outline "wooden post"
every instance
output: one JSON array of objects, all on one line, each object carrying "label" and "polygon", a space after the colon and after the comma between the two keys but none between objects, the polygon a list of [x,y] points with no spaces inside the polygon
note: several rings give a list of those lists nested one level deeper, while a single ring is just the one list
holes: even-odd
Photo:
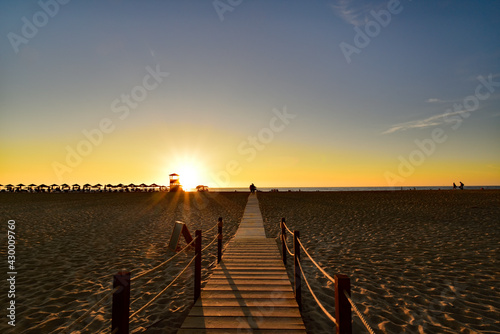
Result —
[{"label": "wooden post", "polygon": [[285,222],[285,218],[282,218],[281,223],[280,221],[281,231],[282,250],[282,260],[286,268],[287,260],[287,258],[286,253],[287,255],[286,244],[285,245],[286,241],[287,234],[286,236]]},{"label": "wooden post", "polygon": [[337,323],[337,334],[351,334],[352,332],[351,310],[351,306],[348,300],[344,294],[344,289],[350,297],[351,294],[350,289],[350,280],[348,276],[342,274],[338,274],[334,276],[335,282],[335,312]]},{"label": "wooden post", "polygon": [[302,310],[301,295],[301,273],[298,261],[300,260],[300,249],[299,238],[300,236],[299,231],[294,230],[294,277],[295,297],[300,311]]},{"label": "wooden post", "polygon": [[223,226],[223,221],[222,217],[219,217],[218,222],[218,248],[217,263],[220,263],[221,261],[222,254],[222,250],[223,230],[222,232]]},{"label": "wooden post", "polygon": [[117,291],[113,293],[112,304],[112,326],[111,331],[117,330],[117,334],[129,334],[129,318],[130,296],[130,272],[119,272],[113,276],[113,289],[120,287]]},{"label": "wooden post", "polygon": [[195,243],[195,252],[196,256],[195,261],[195,267],[194,288],[194,301],[196,302],[199,297],[201,293],[201,260],[202,231],[200,230],[196,230],[195,235],[196,240]]}]

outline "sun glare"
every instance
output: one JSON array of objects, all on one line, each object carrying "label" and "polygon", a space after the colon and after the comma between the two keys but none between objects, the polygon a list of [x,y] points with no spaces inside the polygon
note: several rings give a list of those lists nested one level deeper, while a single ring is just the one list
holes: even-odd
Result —
[{"label": "sun glare", "polygon": [[181,185],[182,185],[184,190],[188,191],[193,190],[199,185],[203,183],[200,179],[200,173],[196,165],[183,165],[178,168],[176,172],[179,176],[179,180]]}]

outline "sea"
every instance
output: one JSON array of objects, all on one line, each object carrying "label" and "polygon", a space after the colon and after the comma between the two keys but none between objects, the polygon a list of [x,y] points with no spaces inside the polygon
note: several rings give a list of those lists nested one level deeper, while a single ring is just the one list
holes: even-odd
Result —
[{"label": "sea", "polygon": [[[404,187],[257,187],[258,191],[268,192],[272,191],[285,192],[296,192],[300,191],[309,192],[321,192],[344,191],[390,191],[413,190],[452,190],[453,186],[422,186],[410,187],[406,186]],[[210,191],[219,192],[244,192],[249,191],[249,187],[226,187],[224,188],[210,188]],[[465,186],[464,189],[469,190],[479,190],[483,189],[485,190],[500,189],[500,185],[498,186]],[[456,188],[458,192],[460,189]]]}]

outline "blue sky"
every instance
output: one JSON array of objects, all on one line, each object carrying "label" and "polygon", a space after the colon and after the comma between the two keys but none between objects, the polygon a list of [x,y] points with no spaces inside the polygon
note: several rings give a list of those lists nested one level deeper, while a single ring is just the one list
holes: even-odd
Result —
[{"label": "blue sky", "polygon": [[[12,33],[23,38],[23,17],[31,23],[44,18],[43,9],[37,1],[2,1],[0,5],[0,59],[0,134],[3,165],[0,182],[116,182],[156,181],[187,164],[195,164],[202,182],[216,187],[213,175],[225,169],[228,161],[237,160],[243,169],[232,176],[228,186],[246,185],[249,178],[267,186],[406,185],[442,185],[464,178],[468,184],[500,184],[500,178],[500,34],[500,3],[496,1],[233,1],[68,1],[40,1],[52,11],[58,3],[58,11],[39,27],[36,34],[17,46],[11,44]],[[295,116],[283,131],[277,132],[252,161],[247,161],[237,150],[238,145],[268,126],[275,109],[284,109]],[[150,67],[169,73],[122,121],[111,108],[112,101],[140,86]],[[77,166],[67,166],[67,146],[74,148],[85,138],[81,131],[95,129],[103,118],[112,119],[114,127]],[[402,158],[408,160],[417,147],[414,140],[430,139],[435,128],[444,130],[447,139],[415,166],[413,175],[402,175],[397,171]],[[352,55],[349,64],[340,46],[342,42],[355,46],[356,33],[378,25],[379,29],[373,33],[368,45]],[[480,93],[489,95],[465,118],[464,108],[452,109],[474,94],[481,83],[479,76],[493,83],[491,92],[481,87]],[[388,11],[388,7],[397,9],[385,26],[377,24],[372,12]],[[54,161],[68,167],[64,173],[54,171]],[[400,177],[389,185],[387,171]],[[309,183],[303,174],[315,175]]]}]

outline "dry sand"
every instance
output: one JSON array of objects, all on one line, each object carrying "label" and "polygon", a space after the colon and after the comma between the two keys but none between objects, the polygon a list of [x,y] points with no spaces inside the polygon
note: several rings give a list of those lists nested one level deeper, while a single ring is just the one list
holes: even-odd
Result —
[{"label": "dry sand", "polygon": [[[16,289],[17,320],[15,329],[8,325],[5,310],[0,325],[0,333],[49,333],[57,329],[62,329],[81,315],[111,289],[113,274],[122,269],[130,270],[133,274],[155,266],[173,255],[167,246],[175,220],[185,221],[193,235],[196,229],[207,230],[215,224],[219,215],[224,218],[225,242],[234,235],[240,222],[247,199],[248,193],[188,193],[184,196],[178,193],[127,193],[63,194],[10,194],[0,193],[0,212],[2,219],[0,242],[1,272],[6,273],[7,220],[15,219],[17,236],[16,255],[17,278]],[[131,323],[131,333],[142,332],[149,327],[147,333],[175,333],[192,304],[193,294],[192,270],[190,268],[175,285]],[[192,250],[158,271],[132,282],[131,311],[137,310],[168,284],[193,255]],[[72,329],[81,330],[94,319],[83,333],[109,332],[111,307],[109,299],[106,304]],[[207,268],[215,264],[216,244],[205,252],[203,267]],[[0,284],[2,310],[6,308],[7,284]],[[204,247],[209,241],[206,234],[203,243]],[[208,271],[202,272],[206,281]]]},{"label": "dry sand", "polygon": [[[309,251],[331,275],[342,273],[350,276],[353,300],[376,332],[387,333],[500,333],[499,253],[500,235],[500,191],[466,191],[337,192],[258,193],[260,204],[268,237],[277,237],[281,217],[285,217],[290,228],[300,231],[301,239]],[[331,324],[314,302],[308,293],[304,293],[305,304],[303,313],[308,333],[332,333]],[[302,255],[307,275],[320,299],[334,315],[333,286]],[[354,316],[354,333],[366,333],[358,318]]]}]

